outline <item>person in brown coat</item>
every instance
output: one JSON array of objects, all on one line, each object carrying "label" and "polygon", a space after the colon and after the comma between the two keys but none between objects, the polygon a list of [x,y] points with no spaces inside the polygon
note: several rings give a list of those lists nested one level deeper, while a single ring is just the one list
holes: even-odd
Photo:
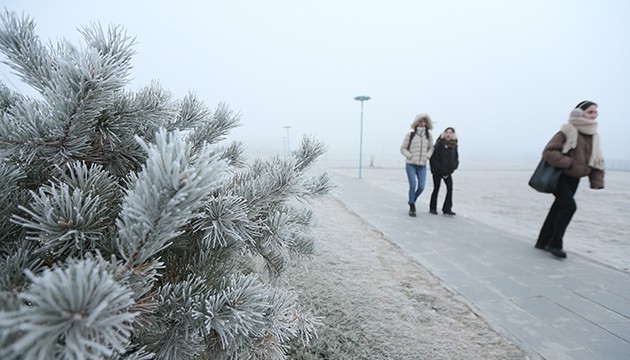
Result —
[{"label": "person in brown coat", "polygon": [[549,252],[554,256],[560,258],[566,258],[567,254],[563,250],[563,236],[577,208],[574,197],[581,177],[589,176],[591,189],[604,189],[604,162],[600,147],[600,143],[597,128],[598,105],[591,101],[582,101],[573,110],[567,123],[563,124],[559,132],[555,134],[543,150],[543,158],[552,166],[563,169],[556,189],[553,193],[556,199],[551,207],[540,231],[535,247]]}]

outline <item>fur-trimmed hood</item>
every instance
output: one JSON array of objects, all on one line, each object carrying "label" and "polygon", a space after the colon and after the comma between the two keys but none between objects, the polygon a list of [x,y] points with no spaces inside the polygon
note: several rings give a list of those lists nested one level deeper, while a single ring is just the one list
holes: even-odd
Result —
[{"label": "fur-trimmed hood", "polygon": [[422,119],[426,119],[426,129],[429,130],[433,129],[433,126],[432,121],[429,115],[425,113],[417,114],[414,120],[411,124],[411,129],[414,130],[416,129]]}]

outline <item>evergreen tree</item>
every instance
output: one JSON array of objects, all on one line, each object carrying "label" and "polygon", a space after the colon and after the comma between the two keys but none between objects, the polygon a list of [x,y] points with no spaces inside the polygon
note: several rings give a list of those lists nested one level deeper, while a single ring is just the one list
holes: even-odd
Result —
[{"label": "evergreen tree", "polygon": [[0,359],[282,359],[292,343],[307,345],[319,320],[300,304],[297,294],[284,287],[280,277],[287,268],[312,254],[314,217],[303,202],[328,193],[334,186],[328,175],[307,172],[324,150],[324,144],[305,136],[299,149],[288,155],[252,160],[244,159],[242,142],[223,144],[226,134],[239,123],[239,116],[222,104],[210,110],[193,93],[177,101],[156,82],[136,92],[127,91],[134,41],[121,27],[92,25],[79,29],[86,42],[80,48],[64,40],[44,45],[36,34],[33,19],[7,11],[0,15],[0,49],[5,57],[4,62],[39,95],[33,98],[14,92],[0,82],[0,337]]}]

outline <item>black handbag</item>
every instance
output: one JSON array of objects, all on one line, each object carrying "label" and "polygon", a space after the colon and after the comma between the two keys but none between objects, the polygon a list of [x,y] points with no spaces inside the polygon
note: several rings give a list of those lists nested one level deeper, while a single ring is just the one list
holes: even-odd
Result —
[{"label": "black handbag", "polygon": [[549,164],[542,158],[530,179],[528,184],[537,191],[545,193],[553,193],[557,186],[559,178],[563,171],[562,169],[554,167]]}]

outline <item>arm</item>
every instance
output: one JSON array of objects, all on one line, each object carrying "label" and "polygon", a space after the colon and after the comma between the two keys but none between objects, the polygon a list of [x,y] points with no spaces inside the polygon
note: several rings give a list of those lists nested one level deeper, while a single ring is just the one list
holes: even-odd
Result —
[{"label": "arm", "polygon": [[590,174],[589,173],[590,188],[593,189],[603,189],[604,187],[604,170],[594,169],[593,168]]},{"label": "arm", "polygon": [[434,150],[433,140],[432,135],[429,134],[428,143],[427,159],[430,159],[433,154]]},{"label": "arm", "polygon": [[431,172],[434,174],[439,174],[441,173],[440,168],[440,159],[439,154],[440,156],[440,151],[437,141],[436,144],[432,146],[434,150],[431,157],[427,158],[430,165]]},{"label": "arm", "polygon": [[544,160],[548,162],[552,166],[563,169],[569,169],[572,165],[573,160],[567,155],[562,153],[562,149],[567,137],[561,132],[556,133],[545,147],[543,151],[543,156]]},{"label": "arm", "polygon": [[411,133],[407,133],[401,145],[400,150],[401,154],[407,159],[411,159],[412,155],[408,149],[407,148],[409,144],[410,136]]}]

